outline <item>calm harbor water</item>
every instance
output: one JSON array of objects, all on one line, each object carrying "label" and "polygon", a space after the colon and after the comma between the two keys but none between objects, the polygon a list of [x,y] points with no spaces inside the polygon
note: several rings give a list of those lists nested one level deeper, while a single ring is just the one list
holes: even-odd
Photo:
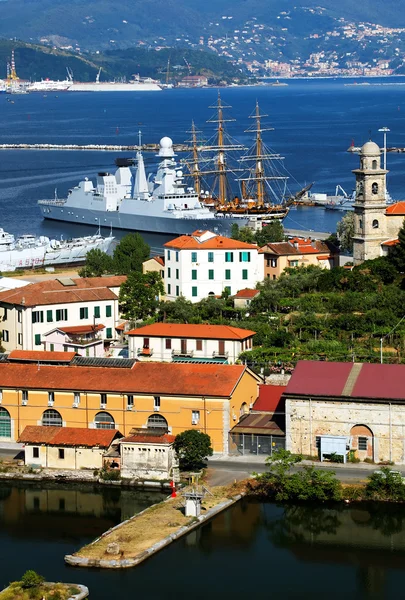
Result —
[{"label": "calm harbor water", "polygon": [[12,486],[0,482],[0,587],[19,577],[27,568],[35,568],[49,579],[83,583],[89,586],[92,600],[130,599],[136,596],[137,600],[191,597],[203,600],[208,596],[214,600],[228,598],[244,600],[252,596],[293,599],[319,598],[355,600],[401,598],[405,573],[405,518],[403,507],[370,505],[353,506],[340,508],[280,507],[270,504],[241,502],[200,528],[151,558],[136,569],[120,571],[74,569],[64,565],[63,556],[75,550],[111,526],[159,499],[157,495],[117,489],[108,490],[89,487]]},{"label": "calm harbor water", "polygon": [[[350,194],[355,180],[350,170],[358,167],[358,157],[346,152],[352,140],[359,146],[371,136],[382,146],[382,134],[377,131],[382,126],[390,127],[388,145],[405,146],[405,87],[401,79],[394,79],[394,85],[346,86],[347,80],[293,81],[286,87],[247,87],[221,90],[223,101],[232,105],[231,114],[236,120],[228,124],[229,132],[244,143],[249,145],[249,135],[244,132],[251,123],[248,118],[257,99],[275,130],[266,133],[266,141],[271,148],[285,157],[285,165],[291,175],[291,188],[314,181],[313,191],[333,193],[338,183]],[[157,142],[163,135],[169,135],[176,142],[183,142],[188,136],[187,131],[193,118],[205,139],[210,138],[213,126],[205,122],[214,112],[207,107],[216,101],[217,89],[185,90],[178,89],[155,93],[124,94],[90,93],[31,94],[26,96],[15,96],[12,103],[6,95],[0,95],[0,143],[21,143],[132,144],[136,142],[138,129],[142,130],[144,143]],[[17,234],[29,232],[48,235],[81,235],[93,231],[89,226],[44,222],[36,206],[37,199],[53,197],[57,187],[59,197],[64,197],[68,189],[86,176],[95,177],[98,170],[112,170],[116,153],[84,151],[64,151],[0,150],[0,227]],[[333,231],[342,214],[313,208],[299,208],[291,211],[284,224],[289,227],[310,230]],[[405,154],[390,154],[388,160],[390,193],[396,200],[404,197],[405,167]],[[147,236],[152,247],[158,249],[167,237],[156,235]],[[149,153],[146,157],[147,168],[153,169],[157,159]]]}]

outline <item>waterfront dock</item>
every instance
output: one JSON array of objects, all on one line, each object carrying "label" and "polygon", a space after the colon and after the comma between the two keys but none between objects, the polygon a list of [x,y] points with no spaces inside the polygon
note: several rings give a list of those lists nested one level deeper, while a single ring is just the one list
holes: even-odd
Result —
[{"label": "waterfront dock", "polygon": [[72,555],[65,555],[65,562],[70,565],[78,567],[90,567],[114,569],[132,568],[136,566],[176,540],[190,532],[240,500],[242,496],[234,486],[211,488],[211,494],[204,497],[202,504],[204,513],[197,517],[186,517],[183,511],[184,502],[182,497],[169,498],[165,501],[150,507],[126,521],[109,530],[90,544]]},{"label": "waterfront dock", "polygon": [[284,231],[285,235],[288,237],[310,238],[316,240],[325,240],[329,238],[332,232],[320,232],[309,230],[302,230],[286,228]]}]

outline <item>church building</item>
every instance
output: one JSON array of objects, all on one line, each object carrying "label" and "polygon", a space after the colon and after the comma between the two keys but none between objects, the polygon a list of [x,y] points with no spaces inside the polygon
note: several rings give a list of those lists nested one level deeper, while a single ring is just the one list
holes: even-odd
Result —
[{"label": "church building", "polygon": [[381,167],[381,150],[376,143],[369,141],[360,149],[360,168],[353,171],[356,177],[356,197],[354,208],[353,262],[355,266],[367,260],[371,260],[387,254],[389,247],[397,243],[398,233],[403,224],[405,213],[405,201],[387,205],[386,175],[389,172]]}]

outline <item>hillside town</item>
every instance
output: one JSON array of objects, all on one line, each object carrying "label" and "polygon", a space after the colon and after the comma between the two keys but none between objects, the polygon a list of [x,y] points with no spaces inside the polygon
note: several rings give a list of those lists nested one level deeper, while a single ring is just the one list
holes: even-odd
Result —
[{"label": "hillside town", "polygon": [[[359,168],[355,170],[356,194],[354,209],[353,262],[339,267],[339,248],[330,241],[292,237],[259,245],[204,230],[177,237],[164,244],[164,255],[148,256],[150,250],[136,237],[138,268],[130,255],[125,255],[125,237],[113,257],[128,258],[129,269],[126,275],[94,274],[96,266],[90,253],[80,276],[48,275],[35,282],[1,277],[0,305],[2,353],[0,357],[0,444],[20,444],[25,450],[25,465],[40,469],[87,470],[100,469],[115,470],[128,480],[166,480],[174,477],[177,462],[173,444],[177,436],[191,430],[208,434],[214,456],[268,456],[280,448],[321,461],[333,455],[364,461],[405,463],[403,392],[401,383],[405,370],[401,357],[401,340],[396,353],[394,339],[382,332],[380,354],[374,353],[372,335],[367,358],[357,358],[351,331],[352,349],[334,356],[327,341],[307,341],[307,349],[322,343],[326,352],[310,361],[294,340],[287,310],[272,308],[278,285],[302,285],[302,281],[352,280],[357,288],[378,275],[382,283],[394,282],[392,259],[402,256],[404,203],[386,204],[386,171],[381,164],[381,149],[371,140],[361,147]],[[100,253],[95,256],[105,261],[104,269],[114,268]],[[299,332],[300,344],[306,330],[302,321]],[[294,318],[301,318],[296,304]],[[364,332],[358,341],[364,346]],[[338,292],[343,302],[345,291]]]}]

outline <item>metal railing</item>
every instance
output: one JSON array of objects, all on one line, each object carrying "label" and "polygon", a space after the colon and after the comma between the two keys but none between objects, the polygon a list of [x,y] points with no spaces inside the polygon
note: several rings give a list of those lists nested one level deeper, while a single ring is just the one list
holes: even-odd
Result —
[{"label": "metal railing", "polygon": [[172,356],[184,356],[193,357],[194,353],[194,350],[189,350],[185,349],[187,350],[172,350]]}]

